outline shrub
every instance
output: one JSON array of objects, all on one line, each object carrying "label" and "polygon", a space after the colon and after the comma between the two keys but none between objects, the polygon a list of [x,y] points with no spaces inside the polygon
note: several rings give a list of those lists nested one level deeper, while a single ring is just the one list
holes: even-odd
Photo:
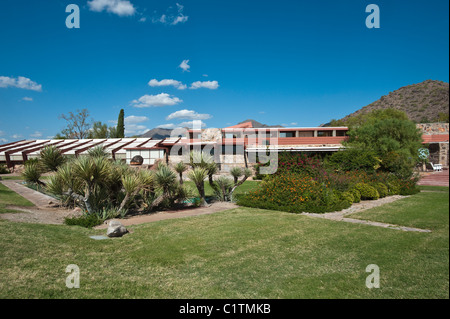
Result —
[{"label": "shrub", "polygon": [[364,150],[356,148],[350,148],[342,151],[336,152],[327,159],[327,166],[328,166],[337,170],[346,172],[349,171],[361,170],[370,173],[374,173],[380,166],[381,161],[376,155],[376,153],[370,150]]},{"label": "shrub", "polygon": [[326,185],[318,181],[306,174],[281,174],[268,177],[264,181],[260,183],[256,189],[238,198],[237,203],[243,206],[286,211],[296,213],[306,212],[319,213],[341,210],[349,206],[349,202],[344,201],[337,195],[338,193],[326,187]]},{"label": "shrub", "polygon": [[372,186],[378,191],[380,198],[384,198],[384,197],[388,196],[389,192],[388,188],[385,184],[381,183],[376,183]]},{"label": "shrub", "polygon": [[88,214],[90,215],[85,215],[78,217],[66,217],[64,221],[65,225],[75,226],[79,226],[87,228],[92,228],[99,225],[103,223],[104,220],[95,214]]},{"label": "shrub", "polygon": [[360,192],[362,201],[363,200],[375,200],[380,198],[380,196],[377,190],[373,187],[368,184],[364,183],[359,183],[355,185],[355,188]]},{"label": "shrub", "polygon": [[341,199],[346,201],[350,203],[351,205],[354,201],[354,195],[350,192],[349,191],[341,193],[340,198],[341,196]]},{"label": "shrub", "polygon": [[359,203],[361,200],[361,193],[355,188],[349,190],[349,193],[351,193],[353,197],[353,202],[355,203]]},{"label": "shrub", "polygon": [[0,174],[6,174],[10,173],[10,172],[5,165],[1,164],[0,165]]}]

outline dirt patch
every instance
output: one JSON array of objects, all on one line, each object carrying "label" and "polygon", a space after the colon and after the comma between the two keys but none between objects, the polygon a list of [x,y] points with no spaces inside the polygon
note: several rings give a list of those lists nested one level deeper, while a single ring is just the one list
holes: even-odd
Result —
[{"label": "dirt patch", "polygon": [[[165,211],[148,214],[144,215],[127,217],[123,219],[119,219],[122,225],[127,226],[146,223],[159,221],[169,219],[189,217],[211,214],[239,207],[236,204],[228,202],[215,202],[210,205],[206,207],[202,207],[172,211]],[[108,221],[105,221],[105,223],[94,228],[98,229],[106,229]]]},{"label": "dirt patch", "polygon": [[28,207],[8,206],[5,208],[13,210],[18,212],[0,214],[0,218],[3,219],[15,222],[37,223],[44,224],[56,224],[56,225],[64,223],[64,218],[67,217],[79,216],[81,213],[77,211],[70,210],[54,209],[50,208],[46,209],[42,209],[35,207]]}]

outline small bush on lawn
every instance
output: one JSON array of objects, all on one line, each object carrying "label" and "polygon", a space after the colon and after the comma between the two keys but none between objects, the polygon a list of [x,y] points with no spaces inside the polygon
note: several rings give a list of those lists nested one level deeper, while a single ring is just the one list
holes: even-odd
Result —
[{"label": "small bush on lawn", "polygon": [[88,214],[78,217],[66,217],[64,221],[65,225],[75,226],[79,226],[87,228],[92,228],[99,225],[103,223],[104,220],[95,214]]},{"label": "small bush on lawn", "polygon": [[380,195],[376,189],[368,184],[364,183],[359,183],[355,185],[355,189],[359,191],[361,195],[361,199],[364,200],[375,200],[380,198]]}]

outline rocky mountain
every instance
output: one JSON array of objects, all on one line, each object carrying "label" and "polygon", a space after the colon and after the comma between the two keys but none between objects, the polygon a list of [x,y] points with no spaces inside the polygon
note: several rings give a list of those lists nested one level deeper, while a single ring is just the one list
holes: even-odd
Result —
[{"label": "rocky mountain", "polygon": [[242,123],[252,122],[253,129],[254,128],[279,128],[284,126],[278,125],[274,125],[270,126],[270,125],[263,124],[255,120],[251,119],[246,119],[248,120],[243,121],[237,124],[244,124]]},{"label": "rocky mountain", "polygon": [[162,139],[170,137],[171,129],[158,128],[154,128],[154,129],[148,131],[139,137],[158,139]]},{"label": "rocky mountain", "polygon": [[379,109],[393,108],[404,111],[410,119],[418,123],[436,122],[445,115],[449,113],[449,83],[432,80],[427,80],[421,83],[405,86],[382,97],[378,100],[343,118],[343,121],[349,118],[362,113],[368,113],[374,110]]}]

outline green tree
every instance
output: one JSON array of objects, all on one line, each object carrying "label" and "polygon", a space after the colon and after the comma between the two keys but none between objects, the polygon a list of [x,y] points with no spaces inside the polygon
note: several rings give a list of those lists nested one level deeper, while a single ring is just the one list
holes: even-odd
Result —
[{"label": "green tree", "polygon": [[[404,175],[412,174],[412,168],[417,164],[418,158],[418,150],[422,145],[422,135],[420,130],[416,127],[415,123],[401,116],[390,117],[378,116],[379,112],[371,112],[368,116],[359,126],[351,128],[348,133],[349,139],[345,144],[353,148],[374,152],[381,160],[380,166],[383,170]],[[395,113],[397,116],[401,113]]]},{"label": "green tree", "polygon": [[125,136],[124,116],[124,111],[125,110],[121,109],[119,114],[117,126],[117,137],[120,138],[124,138]]},{"label": "green tree", "polygon": [[103,124],[102,122],[98,121],[96,122],[94,122],[92,127],[88,134],[87,138],[95,139],[99,139],[106,138],[110,137],[110,136],[107,124]]}]

